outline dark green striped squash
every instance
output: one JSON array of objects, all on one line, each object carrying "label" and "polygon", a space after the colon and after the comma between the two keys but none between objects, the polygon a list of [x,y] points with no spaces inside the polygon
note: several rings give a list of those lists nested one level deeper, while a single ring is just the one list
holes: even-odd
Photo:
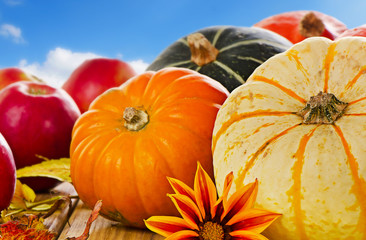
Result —
[{"label": "dark green striped squash", "polygon": [[246,80],[256,68],[269,58],[288,49],[293,44],[283,37],[271,31],[259,28],[253,27],[217,26],[212,26],[200,30],[178,40],[164,50],[152,63],[147,69],[156,71],[166,67],[182,67],[194,70],[210,77],[218,81],[230,91],[243,84]]}]

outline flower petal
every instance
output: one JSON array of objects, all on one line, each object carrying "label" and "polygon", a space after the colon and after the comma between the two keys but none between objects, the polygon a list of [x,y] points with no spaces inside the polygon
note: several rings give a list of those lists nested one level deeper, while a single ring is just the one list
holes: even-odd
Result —
[{"label": "flower petal", "polygon": [[199,238],[198,239],[199,234],[197,232],[189,230],[182,230],[184,231],[175,232],[177,233],[173,234],[164,240],[198,240]]},{"label": "flower petal", "polygon": [[233,194],[231,196],[227,202],[226,204],[224,201],[224,212],[221,217],[221,221],[224,225],[225,224],[235,215],[241,211],[244,211],[253,207],[257,196],[258,188],[258,182],[256,178],[255,182],[246,185],[238,190]]},{"label": "flower petal", "polygon": [[211,209],[211,215],[213,220],[217,221],[221,219],[221,216],[224,210],[223,207],[222,197],[220,197],[216,202],[212,208]]},{"label": "flower petal", "polygon": [[242,230],[238,231],[235,231],[230,233],[231,237],[232,236],[231,240],[268,240],[267,238],[262,235],[258,233],[253,232],[249,231]]},{"label": "flower petal", "polygon": [[167,237],[175,233],[180,231],[189,229],[191,228],[186,222],[184,219],[178,217],[166,216],[153,216],[148,219],[144,221],[147,228],[152,231],[156,233],[165,237]]},{"label": "flower petal", "polygon": [[248,210],[240,213],[235,215],[235,216],[228,221],[227,225],[231,225],[231,227],[232,231],[245,230],[252,231],[257,233],[261,233],[264,230],[274,221],[282,214],[280,214],[272,212],[262,209],[250,209]]},{"label": "flower petal", "polygon": [[198,226],[201,221],[202,223],[202,218],[199,210],[197,206],[188,196],[177,194],[168,194],[168,195],[172,200],[177,209],[183,218],[192,229],[194,229],[199,230]]},{"label": "flower petal", "polygon": [[232,171],[231,173],[230,171],[229,175],[228,173],[225,179],[223,192],[222,196],[224,204],[225,205],[227,205],[227,197],[233,181],[234,176]]},{"label": "flower petal", "polygon": [[217,193],[215,184],[213,182],[209,176],[204,170],[199,162],[198,163],[198,164],[194,182],[194,189],[196,201],[198,207],[202,215],[203,219],[210,218],[213,216],[206,216],[207,214],[211,215],[211,208],[214,206],[217,199]]},{"label": "flower petal", "polygon": [[195,202],[195,198],[193,189],[192,189],[180,180],[168,177],[169,178],[167,178],[169,182],[175,193],[188,196],[189,197]]}]

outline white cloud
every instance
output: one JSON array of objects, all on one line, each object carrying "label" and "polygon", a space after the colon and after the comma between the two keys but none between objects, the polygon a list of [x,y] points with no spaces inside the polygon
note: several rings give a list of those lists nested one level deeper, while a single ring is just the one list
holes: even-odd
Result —
[{"label": "white cloud", "polygon": [[[103,57],[94,53],[86,52],[73,52],[70,50],[59,47],[55,49],[48,52],[45,62],[41,63],[37,62],[29,63],[26,59],[22,59],[19,63],[19,67],[25,71],[38,77],[42,79],[49,84],[57,87],[61,87],[63,83],[67,80],[71,73],[81,64],[88,59],[98,58]],[[141,60],[136,60],[134,61],[128,62],[135,70],[138,74],[144,72],[148,64]]]},{"label": "white cloud", "polygon": [[23,2],[23,0],[4,0],[3,2],[8,5],[12,6],[21,5]]},{"label": "white cloud", "polygon": [[0,27],[0,35],[4,37],[10,38],[16,43],[23,43],[25,42],[22,36],[22,32],[21,29],[13,25],[9,24],[2,24]]},{"label": "white cloud", "polygon": [[144,72],[148,66],[149,64],[140,59],[138,60],[136,60],[128,62],[135,71],[139,74]]}]

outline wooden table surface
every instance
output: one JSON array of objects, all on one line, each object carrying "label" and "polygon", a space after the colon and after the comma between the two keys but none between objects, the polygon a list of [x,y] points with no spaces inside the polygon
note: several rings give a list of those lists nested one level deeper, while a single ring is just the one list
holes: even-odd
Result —
[{"label": "wooden table surface", "polygon": [[[51,216],[47,218],[44,223],[49,229],[59,234],[57,240],[64,240],[68,237],[77,237],[81,235],[85,229],[86,223],[92,211],[92,210],[86,207],[81,200],[73,199],[72,201],[71,216],[68,216],[69,208],[66,204],[61,209]],[[126,227],[123,226],[117,222],[114,222],[104,218],[102,216],[98,216],[98,218],[91,224],[89,240],[116,240],[114,239],[123,240],[163,240],[163,237],[148,230],[143,230]],[[76,193],[73,187],[70,183],[63,183],[54,190],[63,194],[75,195]]]}]

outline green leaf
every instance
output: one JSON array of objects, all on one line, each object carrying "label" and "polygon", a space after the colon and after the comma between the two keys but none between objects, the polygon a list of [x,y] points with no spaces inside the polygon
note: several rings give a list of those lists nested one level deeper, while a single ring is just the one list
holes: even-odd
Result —
[{"label": "green leaf", "polygon": [[54,203],[49,203],[51,204],[42,204],[38,206],[33,207],[32,210],[35,211],[47,211],[51,209]]},{"label": "green leaf", "polygon": [[37,164],[30,166],[25,167],[17,170],[17,178],[28,177],[47,177],[56,179],[60,181],[62,181],[71,182],[70,169],[70,158],[50,159],[40,156],[37,157],[44,159],[44,161],[38,164]]}]

